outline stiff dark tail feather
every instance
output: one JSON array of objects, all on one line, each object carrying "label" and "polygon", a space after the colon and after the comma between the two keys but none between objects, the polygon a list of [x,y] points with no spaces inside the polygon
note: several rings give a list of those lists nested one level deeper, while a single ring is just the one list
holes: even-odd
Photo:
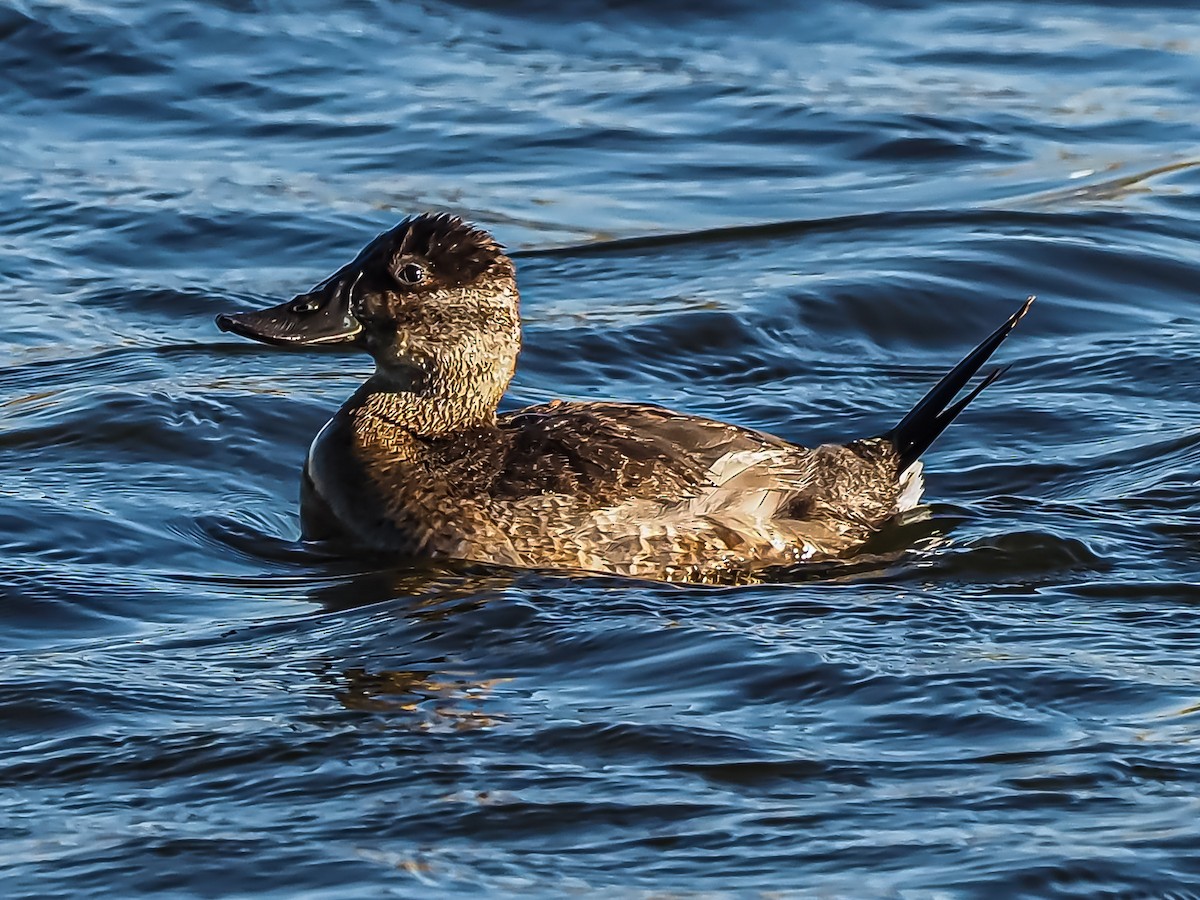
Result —
[{"label": "stiff dark tail feather", "polygon": [[989,373],[963,397],[953,403],[954,399],[1001,344],[1029,309],[1035,298],[1031,295],[1016,313],[979,345],[938,382],[895,427],[883,435],[893,443],[900,457],[900,472],[913,464],[945,429],[977,395],[1004,373],[1008,368],[995,369]]}]

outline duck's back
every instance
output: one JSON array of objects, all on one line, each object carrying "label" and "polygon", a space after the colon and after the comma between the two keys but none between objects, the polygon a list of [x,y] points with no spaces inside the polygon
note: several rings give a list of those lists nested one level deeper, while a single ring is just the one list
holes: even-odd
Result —
[{"label": "duck's back", "polygon": [[[761,432],[647,405],[557,402],[501,416],[495,424],[436,438],[382,439],[351,414],[340,431],[317,438],[345,446],[326,448],[325,455],[344,469],[336,481],[316,470],[310,477],[320,498],[309,498],[326,524],[332,507],[341,528],[377,549],[422,556],[462,558],[528,567],[562,567],[654,577],[708,580],[739,577],[756,569],[837,554],[857,542],[896,510],[899,492],[894,451],[886,440],[806,449]],[[315,444],[309,469],[321,469],[319,448]]]}]

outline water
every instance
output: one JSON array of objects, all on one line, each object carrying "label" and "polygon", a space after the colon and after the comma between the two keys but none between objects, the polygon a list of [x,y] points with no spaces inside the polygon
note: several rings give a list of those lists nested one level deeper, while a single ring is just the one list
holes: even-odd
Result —
[{"label": "water", "polygon": [[[739,2],[454,3],[160,2],[10,0],[0,12],[0,543],[0,878],[5,896],[412,896],[796,892],[796,896],[1194,896],[1200,892],[1198,484],[1200,469],[1200,334],[1195,295],[1200,183],[1200,19],[1190,4],[854,3],[790,9]],[[298,544],[298,474],[309,439],[369,368],[363,356],[275,352],[215,331],[214,313],[274,303],[317,282],[405,213],[448,208],[490,228],[517,253],[528,334],[510,406],[561,396],[646,400],[764,428],[805,443],[879,432],[1030,292],[1041,298],[1000,355],[1014,366],[928,454],[930,519],[895,529],[859,558],[778,584],[720,590],[451,567],[413,572],[321,557]]]}]

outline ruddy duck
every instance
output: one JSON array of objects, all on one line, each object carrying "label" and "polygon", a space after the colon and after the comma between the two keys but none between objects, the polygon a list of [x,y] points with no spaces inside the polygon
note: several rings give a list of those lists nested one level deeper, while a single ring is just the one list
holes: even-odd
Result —
[{"label": "ruddy duck", "polygon": [[522,340],[514,264],[490,235],[451,215],[413,216],[371,241],[354,260],[307,293],[264,311],[217,316],[220,329],[279,346],[348,343],[372,354],[376,370],[322,429],[311,446],[302,477],[303,537],[401,557],[470,560],[520,567],[572,569],[678,581],[751,580],[764,570],[845,556],[894,516],[917,505],[922,489],[920,455],[970,402],[1002,373],[995,369],[959,399],[955,398],[1026,313],[1033,297],[955,367],[888,433],[847,443],[805,448],[765,433],[645,404],[557,401],[498,416],[497,407],[513,375]]}]

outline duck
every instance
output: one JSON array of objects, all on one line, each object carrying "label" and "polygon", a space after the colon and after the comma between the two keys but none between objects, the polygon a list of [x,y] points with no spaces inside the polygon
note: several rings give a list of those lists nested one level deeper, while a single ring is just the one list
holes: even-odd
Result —
[{"label": "duck", "polygon": [[644,403],[560,399],[502,414],[497,411],[514,374],[522,339],[515,263],[489,232],[448,213],[410,216],[367,243],[354,259],[308,291],[270,309],[217,315],[220,330],[272,345],[296,348],[341,345],[367,352],[375,370],[320,430],[309,449],[301,477],[301,538],[345,551],[413,562],[463,561],[507,567],[605,574],[672,582],[727,583],[754,581],[810,563],[846,559],[887,523],[918,506],[923,490],[921,455],[957,416],[1006,370],[998,367],[967,386],[1030,308],[1033,296],[958,363],[890,429],[880,435],[808,448],[762,431]]}]

